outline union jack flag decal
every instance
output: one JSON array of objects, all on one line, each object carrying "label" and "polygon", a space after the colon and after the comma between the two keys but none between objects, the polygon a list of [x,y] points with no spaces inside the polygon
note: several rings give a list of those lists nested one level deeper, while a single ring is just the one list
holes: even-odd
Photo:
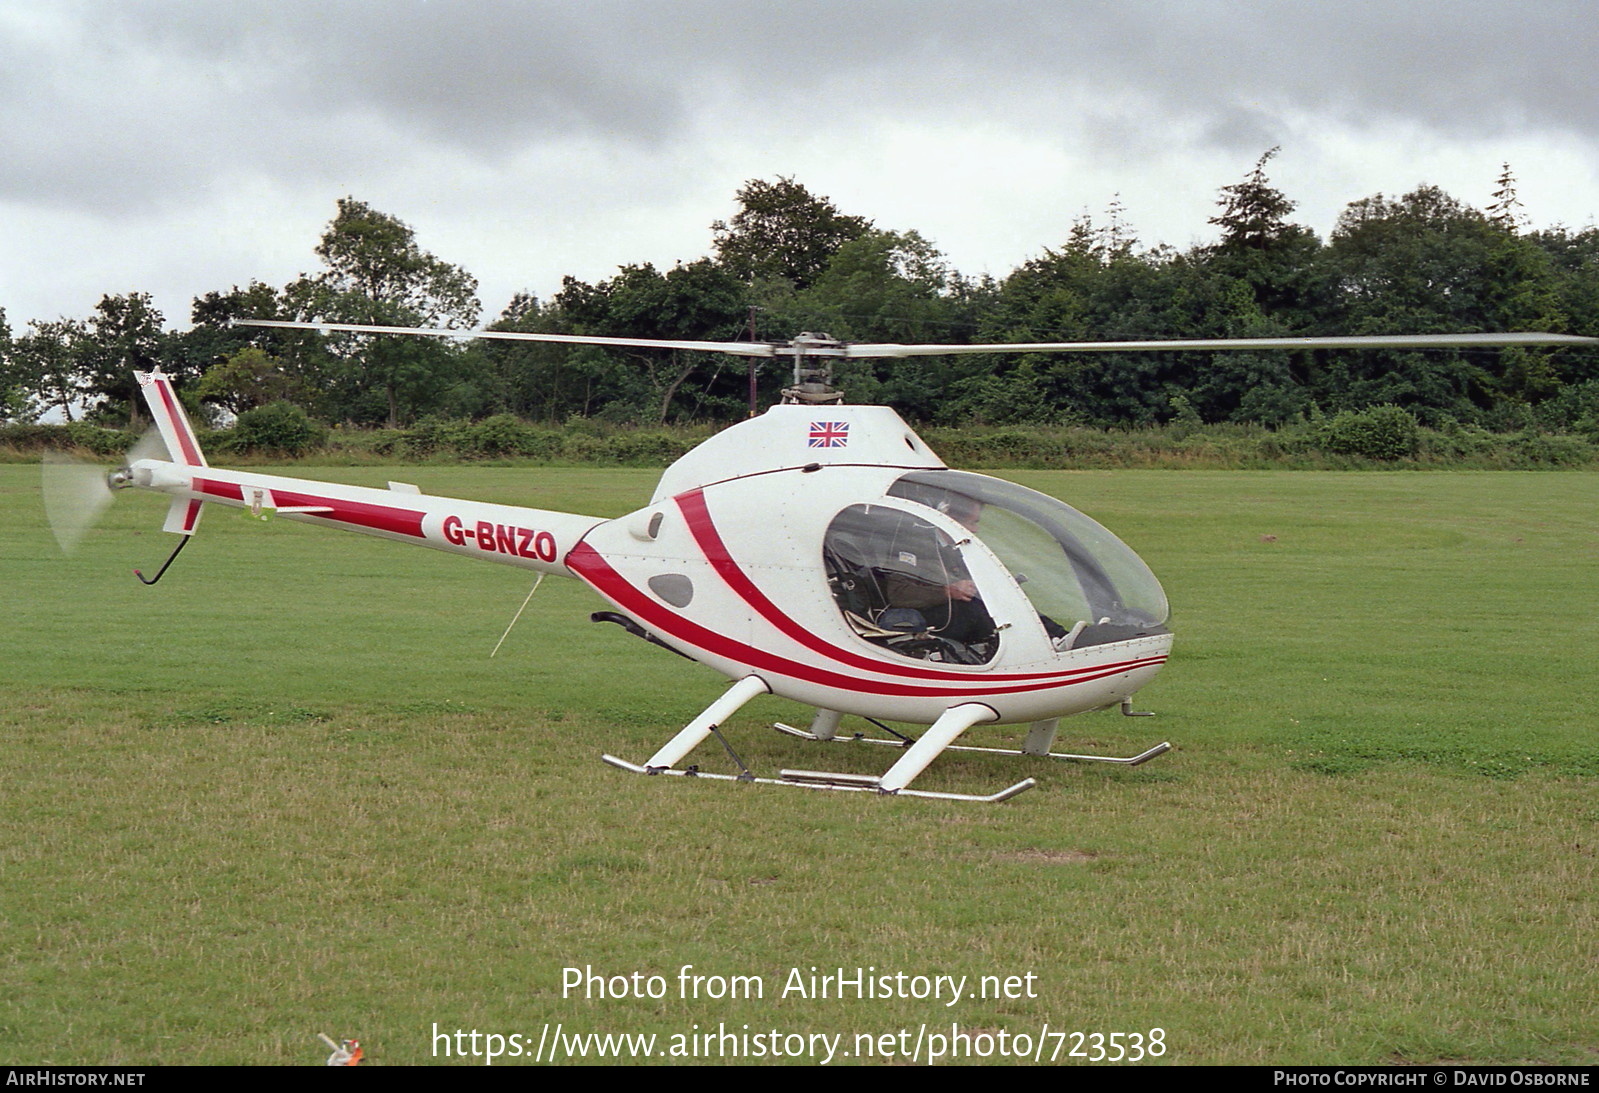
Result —
[{"label": "union jack flag decal", "polygon": [[833,421],[831,422],[812,422],[810,426],[808,446],[812,448],[841,448],[847,445],[849,424],[847,421]]}]

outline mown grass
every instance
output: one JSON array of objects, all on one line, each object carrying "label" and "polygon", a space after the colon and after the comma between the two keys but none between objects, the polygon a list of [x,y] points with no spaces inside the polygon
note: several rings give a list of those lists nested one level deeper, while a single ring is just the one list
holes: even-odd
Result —
[{"label": "mown grass", "polygon": [[[1041,1030],[1165,1031],[1169,1063],[1599,1062],[1599,811],[1590,665],[1599,607],[1599,477],[1508,473],[1015,472],[1105,521],[1142,553],[1168,586],[1179,644],[1165,674],[1138,697],[1155,721],[1096,714],[1066,722],[1061,741],[1126,751],[1169,737],[1177,752],[1130,771],[966,755],[944,757],[922,779],[929,788],[989,789],[1031,773],[1041,788],[997,807],[630,777],[597,762],[605,749],[639,761],[723,688],[717,676],[585,619],[598,602],[575,582],[546,581],[497,659],[487,655],[529,586],[521,572],[281,522],[262,526],[211,511],[197,541],[155,589],[127,574],[166,556],[159,498],[125,495],[73,560],[60,559],[44,527],[32,468],[0,467],[0,545],[12,622],[0,666],[0,1061],[15,1063],[311,1063],[321,1055],[315,1032],[361,1037],[374,1064],[433,1063],[432,1026],[537,1035],[545,1020],[572,1031],[687,1032],[694,1026],[853,1034],[932,1026],[1036,1034]],[[397,476],[436,492],[614,516],[648,497],[653,471],[410,467],[326,471],[328,477],[376,485]],[[789,968],[1037,977],[1038,997],[993,1001],[814,1000],[777,997]],[[729,739],[752,766],[883,770],[885,749],[812,747],[759,728],[806,712],[766,698],[734,718]],[[661,973],[674,987],[665,1000],[562,998],[561,968],[589,965],[606,974]],[[674,975],[685,963],[706,974],[762,976],[762,1000],[680,1000]],[[695,755],[709,769],[731,769],[714,745]]]}]

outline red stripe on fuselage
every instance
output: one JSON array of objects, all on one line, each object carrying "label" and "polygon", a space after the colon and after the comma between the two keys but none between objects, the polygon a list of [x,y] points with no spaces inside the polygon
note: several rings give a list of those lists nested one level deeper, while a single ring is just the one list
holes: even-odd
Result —
[{"label": "red stripe on fuselage", "polygon": [[[975,673],[962,673],[926,668],[908,661],[904,664],[887,664],[835,645],[806,629],[784,613],[762,592],[732,558],[709,513],[702,489],[695,489],[675,498],[696,541],[716,571],[735,593],[782,633],[808,648],[846,666],[922,680],[972,681]],[[1066,680],[1098,669],[1089,667],[1020,674],[984,674],[976,678],[995,681],[1039,681],[1049,679]]]},{"label": "red stripe on fuselage", "polygon": [[[784,675],[801,681],[848,691],[905,697],[976,698],[1058,689],[1164,663],[1166,656],[1160,655],[1079,669],[1079,678],[994,687],[994,677],[978,675],[956,677],[944,687],[921,686],[850,676],[790,659],[723,636],[662,607],[619,574],[590,544],[580,543],[568,554],[565,564],[613,602],[658,633],[695,648],[754,668]],[[867,663],[872,670],[889,675],[900,667]]]},{"label": "red stripe on fuselage", "polygon": [[243,501],[242,489],[238,484],[195,478],[192,482],[191,488],[196,492],[223,499]]},{"label": "red stripe on fuselage", "polygon": [[[326,520],[418,538],[425,538],[422,526],[425,514],[421,512],[276,489],[271,489],[273,502],[280,508],[327,507],[331,512],[301,514],[315,519]],[[197,492],[224,499],[245,501],[245,488],[240,484],[195,478],[192,488]]]}]

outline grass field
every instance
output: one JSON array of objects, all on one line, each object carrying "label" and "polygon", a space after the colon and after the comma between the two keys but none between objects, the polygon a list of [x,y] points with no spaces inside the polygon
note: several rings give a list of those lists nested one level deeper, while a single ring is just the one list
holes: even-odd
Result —
[{"label": "grass field", "polygon": [[[997,807],[634,777],[600,764],[602,750],[640,761],[725,686],[714,674],[586,619],[600,602],[574,581],[547,580],[497,658],[487,656],[530,584],[523,573],[370,539],[211,511],[196,542],[154,589],[134,581],[170,551],[159,497],[125,495],[75,558],[63,561],[44,527],[34,468],[0,466],[0,550],[11,620],[0,663],[0,1063],[313,1063],[324,1054],[315,1033],[361,1038],[373,1064],[436,1063],[434,1029],[518,1035],[529,1053],[544,1031],[652,1034],[665,1052],[691,1031],[842,1035],[837,1062],[861,1062],[855,1034],[976,1032],[973,1050],[1025,1035],[1048,1057],[1095,1043],[1056,1034],[1163,1031],[1161,1063],[1599,1062],[1599,748],[1593,708],[1599,589],[1599,476],[1588,473],[1017,472],[1007,476],[1065,498],[1122,534],[1166,582],[1179,643],[1164,674],[1136,700],[1155,720],[1093,714],[1063,724],[1061,744],[1127,751],[1170,738],[1178,750],[1133,771],[966,755],[941,758],[917,786],[984,792],[1032,774],[1041,787]],[[400,476],[432,492],[615,516],[647,500],[653,471],[413,467],[324,472],[362,485]],[[944,1000],[783,997],[792,969],[884,975],[1032,976],[1032,997]],[[808,712],[764,698],[732,720],[729,739],[752,766],[884,770],[887,749],[811,746],[761,728]],[[566,967],[664,978],[663,999],[562,997]],[[707,976],[758,976],[762,998],[680,998],[679,967]],[[695,755],[708,769],[730,769],[712,743]]]}]

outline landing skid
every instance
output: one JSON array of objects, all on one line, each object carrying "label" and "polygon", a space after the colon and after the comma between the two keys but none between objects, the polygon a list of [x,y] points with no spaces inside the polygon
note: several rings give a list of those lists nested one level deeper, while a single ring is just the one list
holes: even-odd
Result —
[{"label": "landing skid", "polygon": [[711,773],[692,767],[684,769],[645,767],[605,753],[601,759],[609,765],[635,774],[654,775],[668,775],[818,790],[873,792],[877,794],[943,800],[995,803],[1009,799],[1036,786],[1036,780],[1030,777],[996,793],[987,795],[963,794],[907,789],[885,790],[876,776],[783,769],[778,778]]},{"label": "landing skid", "polygon": [[[601,756],[606,764],[631,773],[650,775],[660,774],[810,789],[862,792],[933,799],[990,803],[1007,800],[1037,785],[1031,777],[993,794],[979,795],[910,790],[909,784],[966,729],[980,722],[993,720],[999,715],[984,703],[966,703],[949,708],[915,741],[904,741],[904,754],[881,776],[783,769],[778,779],[755,777],[720,734],[720,724],[751,699],[770,690],[760,677],[751,675],[737,681],[727,692],[667,742],[642,766],[608,754]],[[694,766],[678,769],[677,764],[710,735],[716,735],[742,773],[735,775],[707,773]],[[836,728],[839,714],[821,710],[813,727]],[[792,734],[817,739],[829,738],[783,727]]]},{"label": "landing skid", "polygon": [[[944,750],[984,753],[1011,756],[1029,756],[1065,760],[1106,763],[1127,766],[1137,766],[1159,756],[1172,749],[1170,742],[1163,742],[1139,754],[1129,757],[1117,757],[1098,755],[1048,752],[1031,753],[1021,749],[1008,749],[951,744]],[[904,749],[910,745],[907,741],[888,737],[873,737],[858,733],[845,737],[822,737],[783,723],[775,723],[772,727],[783,734],[813,742],[858,743],[881,745]]]},{"label": "landing skid", "polygon": [[[1095,762],[1126,766],[1138,766],[1172,749],[1170,742],[1163,742],[1135,756],[1119,757],[1089,754],[1051,752],[1060,718],[1034,722],[1020,750],[954,744],[947,741],[942,749],[1013,756],[1026,756],[1085,762]],[[842,737],[836,734],[842,717],[837,712],[819,710],[808,731],[780,723],[773,726],[778,731],[797,738],[819,742],[856,742],[908,749],[919,742],[897,733],[878,722],[873,722],[893,735],[886,737],[873,737],[860,733]],[[1131,699],[1123,699],[1120,709],[1123,715],[1133,717],[1149,717],[1151,713],[1132,710]]]}]

